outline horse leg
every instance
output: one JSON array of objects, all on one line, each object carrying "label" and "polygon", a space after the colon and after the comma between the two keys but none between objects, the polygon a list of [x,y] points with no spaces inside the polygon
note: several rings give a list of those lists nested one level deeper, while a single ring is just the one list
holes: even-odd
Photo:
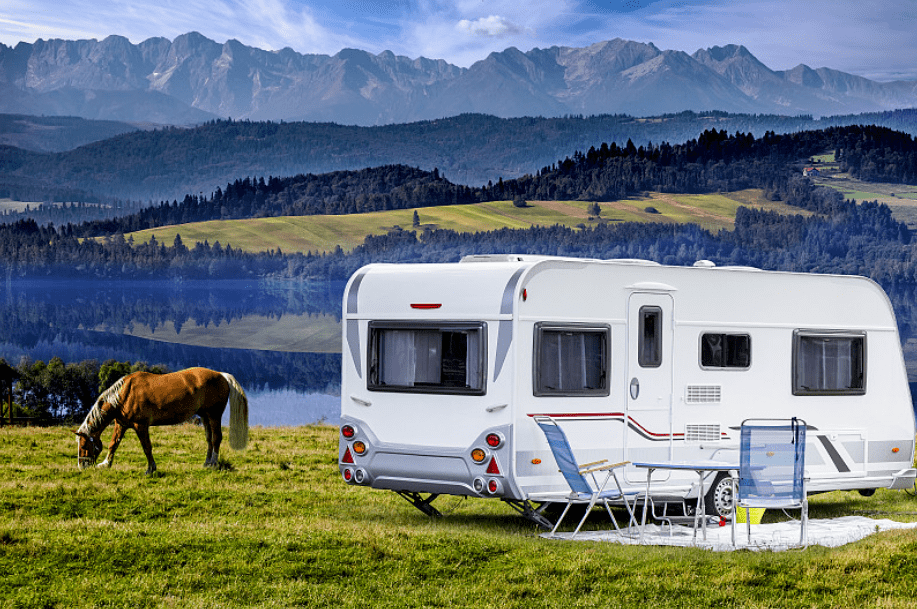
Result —
[{"label": "horse leg", "polygon": [[111,467],[113,464],[114,455],[126,432],[127,428],[117,421],[115,421],[113,425],[113,433],[108,453],[104,461],[97,466],[99,467]]},{"label": "horse leg", "polygon": [[220,447],[222,439],[221,417],[212,415],[208,415],[205,419],[205,425],[207,429],[208,443],[208,460],[206,464],[212,467],[217,467]]},{"label": "horse leg", "polygon": [[134,428],[148,461],[148,468],[146,472],[147,476],[153,474],[156,470],[156,465],[152,453],[152,447],[149,435],[149,426],[142,424],[135,424]]},{"label": "horse leg", "polygon": [[202,414],[200,416],[205,431],[207,443],[207,453],[204,465],[206,467],[210,467],[216,465],[216,460],[213,456],[213,437],[212,426],[209,417]]}]

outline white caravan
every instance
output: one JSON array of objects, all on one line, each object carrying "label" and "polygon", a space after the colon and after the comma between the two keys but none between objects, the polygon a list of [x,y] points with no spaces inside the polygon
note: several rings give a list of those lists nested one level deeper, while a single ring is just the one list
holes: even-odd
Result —
[{"label": "white caravan", "polygon": [[[591,260],[519,255],[468,256],[457,264],[371,264],[354,273],[344,292],[339,468],[348,483],[396,491],[428,515],[439,513],[430,503],[440,494],[500,498],[543,526],[540,509],[570,492],[533,417],[550,414],[564,428],[579,461],[738,460],[740,422],[748,418],[802,418],[808,423],[806,467],[808,491],[898,489],[914,485],[915,419],[894,313],[886,295],[876,283],[863,277],[770,272],[698,262],[692,267],[673,267],[640,260]],[[696,474],[657,470],[652,487],[667,497],[695,500],[704,491],[707,506],[726,514],[732,501],[727,475],[709,476],[701,490]],[[625,491],[643,489],[646,473],[631,466],[624,472]]]}]

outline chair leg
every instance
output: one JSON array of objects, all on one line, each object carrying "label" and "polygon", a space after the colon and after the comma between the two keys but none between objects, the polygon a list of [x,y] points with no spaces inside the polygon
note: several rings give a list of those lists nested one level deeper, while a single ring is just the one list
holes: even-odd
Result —
[{"label": "chair leg", "polygon": [[559,518],[551,531],[551,536],[554,537],[556,532],[571,506],[572,504],[568,502]]},{"label": "chair leg", "polygon": [[604,506],[616,530],[616,531],[620,532],[621,530],[612,512],[609,504],[607,499],[603,499]]},{"label": "chair leg", "polygon": [[581,520],[575,530],[571,536],[571,540],[577,534],[588,517],[597,500],[597,496],[593,496],[589,503],[587,508]]}]

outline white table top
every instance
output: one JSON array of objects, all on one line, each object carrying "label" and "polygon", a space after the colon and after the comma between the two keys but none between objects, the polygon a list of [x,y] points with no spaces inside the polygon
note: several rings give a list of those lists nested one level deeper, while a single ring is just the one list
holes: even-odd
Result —
[{"label": "white table top", "polygon": [[701,471],[714,471],[737,470],[741,468],[738,463],[710,460],[698,460],[696,461],[665,461],[635,462],[631,463],[636,467],[651,469],[665,469],[678,470]]}]

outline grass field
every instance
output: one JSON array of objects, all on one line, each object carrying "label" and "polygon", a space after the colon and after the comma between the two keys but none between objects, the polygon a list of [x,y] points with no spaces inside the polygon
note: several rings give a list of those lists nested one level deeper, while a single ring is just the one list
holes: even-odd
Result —
[{"label": "grass field", "polygon": [[[191,425],[153,429],[152,438],[160,474],[149,478],[136,436],[128,434],[112,469],[77,472],[74,435],[66,428],[0,429],[0,607],[521,607],[883,607],[914,607],[917,578],[917,531],[889,531],[837,549],[814,548],[778,553],[714,553],[688,548],[625,547],[602,543],[549,541],[538,537],[535,528],[498,501],[441,497],[436,504],[446,517],[430,520],[393,493],[346,486],[337,473],[336,427],[252,428],[248,450],[239,454],[225,448],[222,470],[204,470],[204,431]],[[909,521],[917,519],[917,499],[899,491],[878,491],[872,499],[841,491],[811,498],[811,518],[855,514]],[[604,525],[598,513],[586,526]]]},{"label": "grass field", "polygon": [[917,185],[865,182],[850,178],[844,174],[840,174],[816,179],[816,184],[828,186],[837,190],[849,199],[854,199],[859,202],[868,201],[876,201],[888,205],[895,219],[908,225],[912,230],[917,229]]},{"label": "grass field", "polygon": [[[338,244],[346,251],[362,244],[366,235],[385,234],[396,226],[410,231],[438,228],[469,232],[559,224],[572,227],[593,225],[597,222],[623,222],[627,221],[695,223],[714,231],[733,228],[736,209],[741,205],[772,209],[785,213],[800,213],[798,209],[766,200],[761,190],[753,189],[729,193],[698,195],[652,193],[647,197],[599,203],[602,210],[598,220],[590,220],[586,201],[532,201],[527,208],[517,208],[509,201],[418,209],[421,226],[412,227],[413,209],[338,216],[301,216],[201,222],[139,231],[131,234],[136,243],[146,243],[153,235],[161,243],[171,245],[178,233],[187,246],[206,240],[212,245],[215,241],[251,252],[260,252],[279,248],[284,252],[323,252],[333,250]],[[649,207],[655,208],[658,213],[646,212]]]}]

